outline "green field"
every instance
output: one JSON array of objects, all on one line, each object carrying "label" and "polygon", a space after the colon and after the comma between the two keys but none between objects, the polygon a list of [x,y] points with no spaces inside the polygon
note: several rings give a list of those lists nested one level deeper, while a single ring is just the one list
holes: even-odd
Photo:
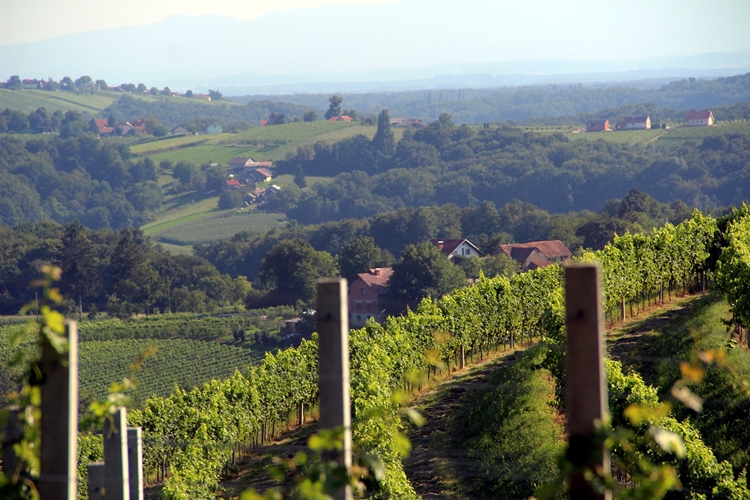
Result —
[{"label": "green field", "polygon": [[[135,145],[131,150],[138,155],[148,156],[157,163],[163,160],[177,161],[187,161],[199,164],[216,162],[226,166],[231,158],[237,156],[249,156],[259,161],[276,161],[284,159],[288,154],[294,154],[298,146],[323,141],[336,142],[361,133],[372,139],[376,131],[376,126],[365,126],[355,123],[318,121],[310,123],[301,122],[269,127],[256,127],[234,134],[201,135],[172,138]],[[403,129],[393,129],[397,140],[403,135]],[[185,146],[193,142],[193,146]]]},{"label": "green field", "polygon": [[10,108],[19,110],[25,113],[29,113],[41,107],[45,107],[50,113],[59,110],[63,112],[74,110],[95,114],[106,108],[119,98],[122,94],[114,92],[98,92],[94,94],[76,94],[72,92],[56,92],[40,90],[33,90],[11,91],[0,88],[0,109]]},{"label": "green field", "polygon": [[[720,122],[710,127],[676,127],[668,129],[659,129],[603,132],[569,132],[564,135],[572,140],[596,140],[601,139],[612,142],[632,144],[647,144],[660,141],[673,141],[702,140],[707,137],[726,134],[750,134],[750,122]],[[550,131],[537,131],[541,133],[554,133]]]},{"label": "green field", "polygon": [[181,246],[187,246],[202,243],[209,243],[221,239],[229,238],[241,231],[263,232],[276,228],[284,226],[286,219],[284,215],[259,212],[245,209],[247,211],[239,212],[231,210],[197,214],[154,226],[143,231],[155,241]]}]

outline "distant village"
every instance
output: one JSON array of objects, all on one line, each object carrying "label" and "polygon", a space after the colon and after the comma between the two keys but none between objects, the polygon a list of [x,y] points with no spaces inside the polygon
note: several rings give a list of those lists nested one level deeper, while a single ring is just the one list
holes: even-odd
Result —
[{"label": "distant village", "polygon": [[[594,119],[587,121],[586,132],[596,132],[618,130],[648,130],[652,128],[652,124],[649,116],[625,116],[617,123],[613,129],[609,119]],[[711,110],[703,110],[699,111],[691,111],[686,114],[686,126],[710,126],[714,124],[714,118]],[[668,128],[665,123],[663,128]]]}]

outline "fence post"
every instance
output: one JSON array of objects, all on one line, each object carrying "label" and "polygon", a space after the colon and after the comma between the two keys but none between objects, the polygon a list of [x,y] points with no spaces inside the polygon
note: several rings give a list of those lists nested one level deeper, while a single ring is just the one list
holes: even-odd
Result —
[{"label": "fence post", "polygon": [[[347,283],[345,279],[338,278],[334,279],[319,279],[317,289],[317,305],[319,345],[319,375],[320,429],[344,427],[344,441],[343,450],[335,455],[335,459],[348,468],[352,465],[351,447],[351,426],[348,325],[347,294]],[[352,496],[351,489],[348,485],[335,493],[335,500],[350,500]]]},{"label": "fence post", "polygon": [[7,479],[12,481],[18,469],[19,461],[15,451],[12,446],[21,441],[23,437],[23,426],[21,420],[19,420],[20,410],[19,406],[13,406],[9,408],[7,418],[4,425],[3,434],[3,453],[2,457],[3,463],[3,472]]},{"label": "fence post", "polygon": [[594,439],[595,422],[603,420],[607,411],[606,384],[603,363],[604,351],[600,269],[599,264],[569,265],[565,270],[566,323],[567,327],[566,378],[566,404],[568,439],[567,458],[576,468],[569,478],[570,494],[572,499],[606,499],[606,496],[593,490],[584,476],[584,469],[591,469],[602,475],[609,475],[611,471],[609,457],[602,443]]},{"label": "fence post", "polygon": [[105,491],[107,500],[130,500],[126,417],[126,408],[118,408],[115,413],[105,420],[103,432],[105,471]]},{"label": "fence post", "polygon": [[101,500],[103,497],[102,493],[105,485],[105,464],[101,462],[91,463],[87,466],[88,476],[88,496],[89,500]]},{"label": "fence post", "polygon": [[143,500],[144,496],[143,485],[143,458],[142,435],[142,431],[141,427],[128,427],[127,432],[128,465],[130,496],[130,500]]},{"label": "fence post", "polygon": [[39,494],[42,499],[48,498],[73,500],[77,499],[77,449],[78,427],[78,340],[76,321],[67,321],[65,327],[69,348],[66,353],[59,353],[45,338],[42,343],[41,369],[43,382],[41,386],[41,429]]}]

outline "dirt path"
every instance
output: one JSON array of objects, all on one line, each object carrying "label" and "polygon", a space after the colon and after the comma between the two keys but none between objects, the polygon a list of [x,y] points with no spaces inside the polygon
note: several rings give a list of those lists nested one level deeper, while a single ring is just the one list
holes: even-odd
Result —
[{"label": "dirt path", "polygon": [[[452,375],[449,379],[418,395],[413,404],[426,418],[426,423],[422,428],[414,429],[409,435],[412,445],[411,455],[404,462],[406,474],[417,493],[425,499],[469,499],[473,474],[471,465],[466,459],[466,452],[454,430],[461,423],[454,420],[471,398],[475,397],[478,391],[491,390],[495,387],[486,382],[494,372],[515,361],[515,353],[508,352]],[[679,317],[689,314],[694,303],[701,295],[677,299],[662,306],[654,307],[636,317],[614,326],[607,332],[607,350],[610,355],[628,365],[648,365],[658,360],[650,360],[639,355],[637,345],[646,336],[662,328]]]},{"label": "dirt path", "polygon": [[494,386],[486,383],[493,373],[515,360],[515,352],[509,351],[454,374],[447,380],[419,395],[413,405],[426,417],[426,424],[420,428],[413,429],[409,436],[412,444],[412,453],[404,462],[405,472],[416,492],[425,499],[470,499],[468,488],[471,482],[472,466],[466,459],[466,452],[454,431],[456,424],[455,419],[470,399],[474,398],[481,391],[492,390]]}]

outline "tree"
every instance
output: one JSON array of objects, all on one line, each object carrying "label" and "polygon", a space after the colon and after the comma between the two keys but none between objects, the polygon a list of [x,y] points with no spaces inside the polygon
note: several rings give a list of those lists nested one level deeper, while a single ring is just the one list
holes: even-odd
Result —
[{"label": "tree", "polygon": [[79,88],[89,84],[93,81],[91,77],[87,75],[84,75],[75,80],[75,85]]},{"label": "tree", "polygon": [[309,305],[314,301],[316,294],[316,283],[318,278],[337,276],[338,270],[332,256],[326,252],[317,252],[307,241],[298,238],[283,241],[275,246],[266,256],[263,260],[258,277],[260,284],[272,290],[280,302],[291,304],[301,301]]},{"label": "tree", "polygon": [[349,116],[353,121],[357,121],[359,120],[359,116],[358,112],[354,109],[345,109],[342,111],[342,115],[347,116]]},{"label": "tree", "polygon": [[22,88],[22,82],[19,76],[17,75],[13,75],[6,81],[6,85],[5,88],[9,90],[21,90]]},{"label": "tree", "polygon": [[343,98],[335,94],[328,99],[330,104],[328,109],[325,114],[325,119],[329,119],[332,117],[341,115],[341,105],[343,101]]},{"label": "tree", "polygon": [[298,164],[295,175],[294,179],[294,183],[302,189],[306,187],[307,183],[305,173],[302,165]]},{"label": "tree", "polygon": [[408,306],[415,308],[421,300],[426,297],[437,299],[466,284],[466,277],[463,271],[444,256],[436,246],[428,242],[424,242],[417,245],[410,245],[405,248],[399,260],[393,266],[393,274],[389,281],[389,289],[392,297],[402,307]]},{"label": "tree", "polygon": [[218,90],[213,90],[209,89],[209,95],[212,101],[213,100],[220,100],[223,98],[223,94],[217,89]]},{"label": "tree", "polygon": [[148,92],[148,88],[143,83],[139,83],[136,88],[136,92],[140,94],[144,94]]},{"label": "tree", "polygon": [[387,109],[383,109],[378,117],[378,122],[377,131],[371,142],[376,152],[386,157],[390,157],[394,155],[396,147],[394,132],[391,129],[389,115]]},{"label": "tree", "polygon": [[152,116],[147,118],[145,122],[146,128],[146,132],[151,134],[157,137],[163,137],[169,133],[169,129],[165,126],[155,117]]},{"label": "tree", "polygon": [[79,314],[83,315],[83,299],[91,297],[96,293],[101,282],[98,278],[99,272],[99,257],[95,247],[88,236],[87,231],[79,221],[75,221],[66,226],[65,231],[61,239],[60,252],[58,258],[65,278],[62,284],[62,291],[78,302]]},{"label": "tree", "polygon": [[100,90],[104,90],[104,91],[108,90],[109,86],[108,86],[107,82],[101,79],[99,79],[95,81],[95,82],[99,89]]},{"label": "tree", "polygon": [[378,267],[388,267],[392,265],[393,261],[393,257],[388,251],[377,247],[373,237],[368,236],[359,238],[345,245],[340,251],[338,257],[342,276],[346,278],[351,282],[360,273],[366,272],[370,269]]},{"label": "tree", "polygon": [[153,88],[149,89],[149,94],[154,95],[154,96],[159,95],[159,90],[155,87],[151,87]]},{"label": "tree", "polygon": [[73,89],[74,85],[74,84],[73,80],[69,77],[65,76],[60,81],[60,86],[62,90],[66,90],[68,91]]},{"label": "tree", "polygon": [[241,194],[236,190],[232,189],[224,192],[220,195],[218,202],[218,207],[223,210],[233,209],[242,206],[243,198]]},{"label": "tree", "polygon": [[194,95],[192,90],[187,90],[184,95],[184,96],[188,98],[192,98],[193,96]]},{"label": "tree", "polygon": [[205,180],[205,176],[201,170],[200,167],[192,163],[181,161],[174,166],[172,175],[172,177],[178,179],[182,188],[190,190],[197,190],[203,187]]},{"label": "tree", "polygon": [[313,122],[318,120],[319,119],[317,111],[313,110],[312,110],[305,112],[303,115],[303,121],[308,122]]},{"label": "tree", "polygon": [[170,97],[172,94],[172,93],[171,89],[167,86],[165,86],[163,90],[160,92],[161,94],[162,95]]}]

